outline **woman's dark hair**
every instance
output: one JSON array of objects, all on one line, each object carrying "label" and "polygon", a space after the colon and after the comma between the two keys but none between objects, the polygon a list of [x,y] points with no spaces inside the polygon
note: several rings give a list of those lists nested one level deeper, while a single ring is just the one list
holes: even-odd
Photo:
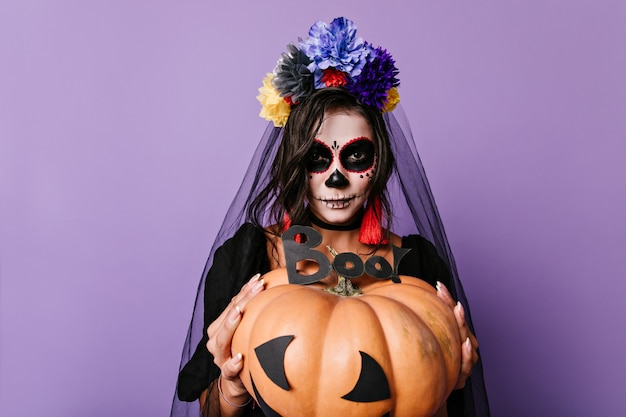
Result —
[{"label": "woman's dark hair", "polygon": [[391,210],[386,194],[386,185],[395,164],[390,145],[389,137],[382,114],[377,109],[359,103],[356,98],[342,88],[325,88],[317,91],[293,108],[283,131],[283,136],[271,169],[271,177],[266,187],[257,195],[248,208],[247,215],[250,221],[258,227],[266,227],[262,223],[268,219],[264,214],[269,205],[269,221],[280,226],[276,233],[280,233],[283,229],[285,215],[288,211],[292,224],[309,225],[310,223],[305,206],[308,188],[308,174],[304,162],[323,121],[324,116],[327,112],[340,110],[354,112],[364,117],[368,122],[374,134],[375,149],[377,156],[376,173],[371,184],[369,201],[379,196],[382,204],[383,214],[388,226],[391,219]]}]

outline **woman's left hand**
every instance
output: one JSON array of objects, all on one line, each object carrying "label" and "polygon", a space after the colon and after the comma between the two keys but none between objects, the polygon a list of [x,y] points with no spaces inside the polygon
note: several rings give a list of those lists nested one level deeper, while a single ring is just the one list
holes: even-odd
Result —
[{"label": "woman's left hand", "polygon": [[467,380],[472,373],[472,369],[478,360],[478,342],[476,338],[470,330],[465,320],[465,312],[463,307],[460,302],[455,302],[445,285],[438,281],[436,286],[438,297],[448,305],[453,310],[459,329],[462,343],[461,348],[462,357],[460,374],[455,389],[459,389],[464,387]]}]

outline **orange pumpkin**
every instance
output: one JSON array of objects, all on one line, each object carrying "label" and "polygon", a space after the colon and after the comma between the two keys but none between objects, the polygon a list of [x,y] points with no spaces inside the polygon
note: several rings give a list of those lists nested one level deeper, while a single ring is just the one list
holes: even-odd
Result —
[{"label": "orange pumpkin", "polygon": [[359,296],[344,297],[331,294],[316,285],[288,285],[287,270],[277,269],[265,275],[266,290],[249,302],[232,342],[232,351],[244,353],[244,367],[240,375],[244,384],[267,416],[298,417],[381,417],[385,416],[404,417],[432,416],[441,406],[452,390],[459,376],[461,356],[459,331],[452,310],[436,296],[436,290],[422,280],[401,275],[401,283],[362,278],[357,281],[363,294]]}]

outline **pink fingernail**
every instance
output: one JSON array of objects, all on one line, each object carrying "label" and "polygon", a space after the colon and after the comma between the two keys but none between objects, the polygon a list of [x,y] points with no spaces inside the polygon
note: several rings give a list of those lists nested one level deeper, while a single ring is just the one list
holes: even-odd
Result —
[{"label": "pink fingernail", "polygon": [[448,297],[452,297],[451,296],[447,288],[444,283],[438,282],[438,290],[442,292],[441,293]]},{"label": "pink fingernail", "polygon": [[250,279],[248,283],[251,284],[252,284],[257,281],[260,277],[261,276],[260,273],[255,274],[251,279]]},{"label": "pink fingernail", "polygon": [[456,305],[462,318],[465,318],[465,314],[464,309],[462,305],[458,300]]},{"label": "pink fingernail", "polygon": [[253,293],[257,293],[261,291],[263,289],[264,285],[264,281],[262,278],[261,280],[257,282],[255,286],[253,287],[252,291]]},{"label": "pink fingernail", "polygon": [[235,307],[229,316],[229,320],[232,322],[235,322],[240,317],[241,313],[241,309],[237,306],[235,306]]},{"label": "pink fingernail", "polygon": [[238,364],[242,359],[242,355],[241,353],[237,353],[231,360],[231,363],[234,365]]}]

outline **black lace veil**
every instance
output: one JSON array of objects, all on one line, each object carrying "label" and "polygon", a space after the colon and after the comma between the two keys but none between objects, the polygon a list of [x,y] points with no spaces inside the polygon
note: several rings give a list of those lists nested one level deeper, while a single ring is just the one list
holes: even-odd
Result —
[{"label": "black lace veil", "polygon": [[[419,234],[434,244],[440,257],[445,261],[451,273],[453,286],[450,290],[453,296],[461,302],[465,308],[467,323],[475,335],[469,307],[434,199],[415,145],[408,122],[399,105],[394,111],[383,115],[390,138],[393,153],[396,160],[396,168],[389,179],[387,191],[393,214],[392,229],[397,235]],[[270,169],[282,137],[283,129],[275,127],[269,123],[258,146],[240,187],[227,213],[210,252],[198,289],[192,317],[182,354],[180,369],[188,362],[204,334],[204,294],[205,280],[212,263],[215,252],[228,238],[232,237],[243,223],[250,220],[246,218],[247,209],[259,191],[265,187],[270,178]],[[489,417],[489,411],[483,376],[482,364],[480,358],[464,388],[465,417]],[[175,394],[170,417],[200,417],[199,402],[182,402]]]}]

